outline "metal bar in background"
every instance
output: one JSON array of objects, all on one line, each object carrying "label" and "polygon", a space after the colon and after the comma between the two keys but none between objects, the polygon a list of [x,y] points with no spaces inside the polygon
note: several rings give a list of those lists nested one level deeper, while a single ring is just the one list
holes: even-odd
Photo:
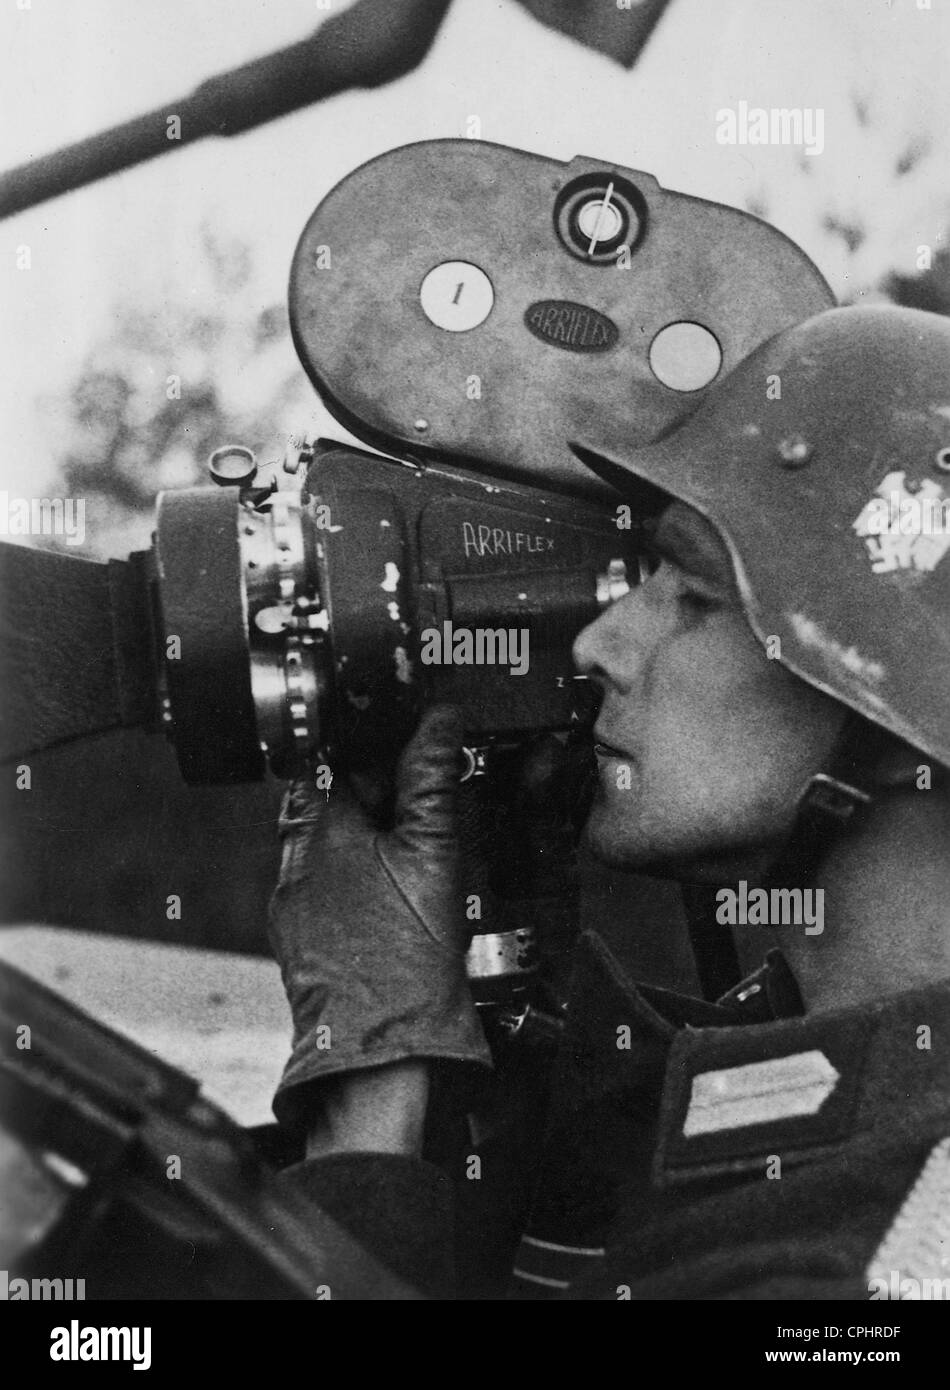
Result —
[{"label": "metal bar in background", "polygon": [[[383,85],[416,69],[430,48],[451,0],[360,0],[350,10],[327,21],[307,39],[205,81],[188,96],[0,175],[0,218],[4,218],[210,135],[233,136],[349,89]],[[170,129],[169,118],[178,117],[178,124]]]}]

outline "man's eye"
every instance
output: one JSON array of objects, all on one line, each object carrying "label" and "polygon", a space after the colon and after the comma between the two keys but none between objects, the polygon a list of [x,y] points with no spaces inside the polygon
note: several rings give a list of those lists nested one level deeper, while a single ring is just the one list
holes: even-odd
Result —
[{"label": "man's eye", "polygon": [[691,583],[683,578],[678,586],[677,601],[682,611],[693,620],[714,612],[719,606],[719,601],[715,595]]},{"label": "man's eye", "polygon": [[718,594],[693,577],[672,558],[661,550],[650,546],[646,550],[651,570],[650,578],[661,584],[667,585],[683,614],[688,620],[695,621],[720,607],[721,600]]}]

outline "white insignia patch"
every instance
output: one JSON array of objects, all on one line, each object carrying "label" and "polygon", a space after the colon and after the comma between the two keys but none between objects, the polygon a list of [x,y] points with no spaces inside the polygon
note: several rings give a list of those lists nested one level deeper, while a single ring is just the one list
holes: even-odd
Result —
[{"label": "white insignia patch", "polygon": [[932,571],[950,548],[950,499],[943,495],[939,483],[927,478],[914,493],[906,488],[904,471],[894,471],[886,475],[853,523],[851,528],[865,541],[875,574],[910,568],[926,572]]},{"label": "white insignia patch", "polygon": [[689,1105],[683,1128],[684,1138],[718,1132],[792,1117],[815,1114],[834,1090],[840,1075],[820,1050],[812,1050],[793,1055],[700,1074],[693,1078]]}]

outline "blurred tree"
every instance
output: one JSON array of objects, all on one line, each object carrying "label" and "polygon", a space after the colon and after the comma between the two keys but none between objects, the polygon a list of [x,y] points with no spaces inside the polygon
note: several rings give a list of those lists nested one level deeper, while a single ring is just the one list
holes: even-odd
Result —
[{"label": "blurred tree", "polygon": [[53,422],[60,473],[59,493],[86,499],[87,555],[119,555],[148,544],[157,492],[166,489],[200,485],[208,480],[203,468],[211,451],[223,443],[239,441],[258,451],[277,448],[283,436],[303,429],[314,408],[314,395],[292,353],[286,308],[279,304],[256,310],[251,253],[244,243],[224,240],[205,228],[190,295],[162,296],[156,288],[152,301],[118,306],[109,336],[91,348],[73,385],[65,395],[43,403]]},{"label": "blurred tree", "polygon": [[[779,227],[805,247],[832,285],[841,303],[871,302],[895,296],[898,277],[903,285],[917,281],[921,244],[927,244],[935,260],[950,225],[950,200],[943,171],[945,147],[927,126],[928,112],[911,102],[895,121],[886,94],[877,88],[854,86],[828,114],[829,138],[832,130],[840,148],[851,150],[859,177],[845,177],[840,160],[812,158],[800,148],[771,149],[762,157],[760,173],[745,199],[745,209]],[[923,292],[933,283],[924,277]]]}]

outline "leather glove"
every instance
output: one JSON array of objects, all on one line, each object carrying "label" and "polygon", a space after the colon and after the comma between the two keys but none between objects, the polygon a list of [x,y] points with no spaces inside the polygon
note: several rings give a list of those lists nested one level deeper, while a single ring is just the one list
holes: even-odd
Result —
[{"label": "leather glove", "polygon": [[461,728],[457,710],[434,706],[425,713],[397,768],[394,825],[380,834],[370,814],[338,778],[327,793],[304,779],[290,785],[278,822],[283,845],[282,870],[270,909],[270,940],[281,969],[294,1023],[293,1050],[274,1100],[274,1113],[283,1125],[298,1126],[313,1116],[312,1084],[327,1077],[413,1058],[438,1058],[488,1067],[491,1058],[471,997],[464,964],[469,937],[456,822]]}]

